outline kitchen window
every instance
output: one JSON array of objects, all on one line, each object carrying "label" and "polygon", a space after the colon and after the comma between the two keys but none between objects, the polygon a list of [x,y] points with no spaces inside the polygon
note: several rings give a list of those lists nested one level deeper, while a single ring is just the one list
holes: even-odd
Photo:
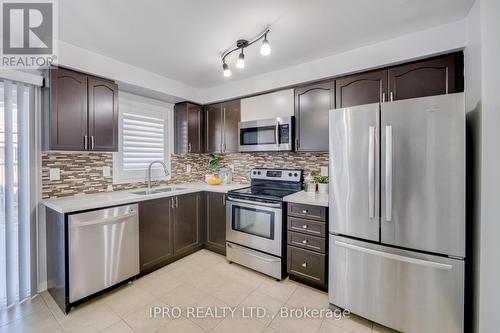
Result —
[{"label": "kitchen window", "polygon": [[[157,160],[164,161],[170,172],[170,157],[173,141],[173,105],[163,102],[127,93],[119,92],[119,151],[113,154],[113,184],[119,184],[145,181],[148,167],[151,162]],[[168,180],[171,176],[164,176],[163,169],[156,165],[152,172],[152,178],[156,180]]]}]

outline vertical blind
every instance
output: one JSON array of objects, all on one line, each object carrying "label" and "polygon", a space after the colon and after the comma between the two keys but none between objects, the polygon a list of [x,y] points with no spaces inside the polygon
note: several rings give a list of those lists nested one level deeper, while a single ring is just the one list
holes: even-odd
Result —
[{"label": "vertical blind", "polygon": [[159,160],[164,161],[165,157],[165,119],[161,118],[151,117],[128,113],[123,113],[123,120],[122,128],[123,138],[123,170],[143,170],[147,168],[152,161]]},{"label": "vertical blind", "polygon": [[30,108],[33,96],[33,87],[5,80],[0,81],[0,201],[0,309],[19,302],[31,295],[31,248],[30,177]]}]

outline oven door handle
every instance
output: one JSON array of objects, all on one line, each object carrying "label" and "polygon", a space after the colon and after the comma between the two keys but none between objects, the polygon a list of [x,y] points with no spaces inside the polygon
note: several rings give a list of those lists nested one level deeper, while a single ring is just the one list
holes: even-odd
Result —
[{"label": "oven door handle", "polygon": [[239,199],[228,197],[227,201],[228,200],[230,202],[234,202],[248,204],[256,206],[261,206],[275,208],[280,208],[282,204],[278,203],[267,203],[258,201],[254,201]]}]

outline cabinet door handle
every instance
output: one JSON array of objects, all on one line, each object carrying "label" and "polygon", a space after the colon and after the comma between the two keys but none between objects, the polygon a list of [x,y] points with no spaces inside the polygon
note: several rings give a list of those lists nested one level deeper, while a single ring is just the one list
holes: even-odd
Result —
[{"label": "cabinet door handle", "polygon": [[226,206],[226,199],[225,195],[223,196],[222,197],[222,202],[223,206]]},{"label": "cabinet door handle", "polygon": [[299,147],[299,139],[297,139],[299,138],[295,139],[295,147],[297,151]]},{"label": "cabinet door handle", "polygon": [[178,208],[178,198],[176,195],[175,200],[175,208]]},{"label": "cabinet door handle", "polygon": [[307,214],[308,212],[308,210],[304,209],[302,211],[303,214]]},{"label": "cabinet door handle", "polygon": [[191,152],[192,150],[192,148],[191,143],[188,143],[188,152]]},{"label": "cabinet door handle", "polygon": [[88,150],[88,136],[86,135],[84,135],[84,150]]},{"label": "cabinet door handle", "polygon": [[301,227],[304,229],[307,229],[308,227],[309,226],[305,224]]},{"label": "cabinet door handle", "polygon": [[382,94],[381,103],[384,103],[386,98],[386,95],[384,91]]},{"label": "cabinet door handle", "polygon": [[307,262],[304,262],[304,264],[303,262],[301,266],[305,268],[306,266],[307,268]]},{"label": "cabinet door handle", "polygon": [[391,90],[390,95],[390,100],[392,103],[393,99],[393,93]]},{"label": "cabinet door handle", "polygon": [[91,150],[94,150],[95,145],[94,142],[94,136],[91,136]]},{"label": "cabinet door handle", "polygon": [[174,209],[175,208],[174,205],[174,199],[172,196],[171,201],[171,208]]},{"label": "cabinet door handle", "polygon": [[303,244],[307,244],[307,240],[306,239],[302,241]]}]

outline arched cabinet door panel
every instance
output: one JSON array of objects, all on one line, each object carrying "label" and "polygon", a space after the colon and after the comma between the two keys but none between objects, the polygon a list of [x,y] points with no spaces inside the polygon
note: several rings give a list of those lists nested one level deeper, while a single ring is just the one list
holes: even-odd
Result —
[{"label": "arched cabinet door panel", "polygon": [[48,133],[49,150],[70,150],[79,151],[85,149],[85,142],[87,134],[87,126],[88,122],[87,115],[87,76],[79,73],[63,69],[55,69],[50,71],[50,102],[49,122],[50,130]]},{"label": "arched cabinet door panel", "polygon": [[336,108],[341,108],[387,101],[387,70],[379,70],[349,76],[340,78],[336,80]]},{"label": "arched cabinet door panel", "polygon": [[463,91],[460,87],[459,73],[456,72],[459,67],[461,62],[456,54],[445,57],[437,58],[393,67],[388,70],[389,86],[390,94],[393,100],[398,100],[453,93]]},{"label": "arched cabinet door panel", "polygon": [[329,81],[301,87],[295,89],[295,110],[296,132],[296,138],[295,147],[296,151],[328,151],[329,129],[328,130],[329,123],[328,118],[330,109],[334,108],[334,81]]},{"label": "arched cabinet door panel", "polygon": [[105,80],[93,77],[88,77],[88,99],[89,103],[88,107],[89,113],[89,150],[102,151],[118,151],[118,89],[115,83]]}]

